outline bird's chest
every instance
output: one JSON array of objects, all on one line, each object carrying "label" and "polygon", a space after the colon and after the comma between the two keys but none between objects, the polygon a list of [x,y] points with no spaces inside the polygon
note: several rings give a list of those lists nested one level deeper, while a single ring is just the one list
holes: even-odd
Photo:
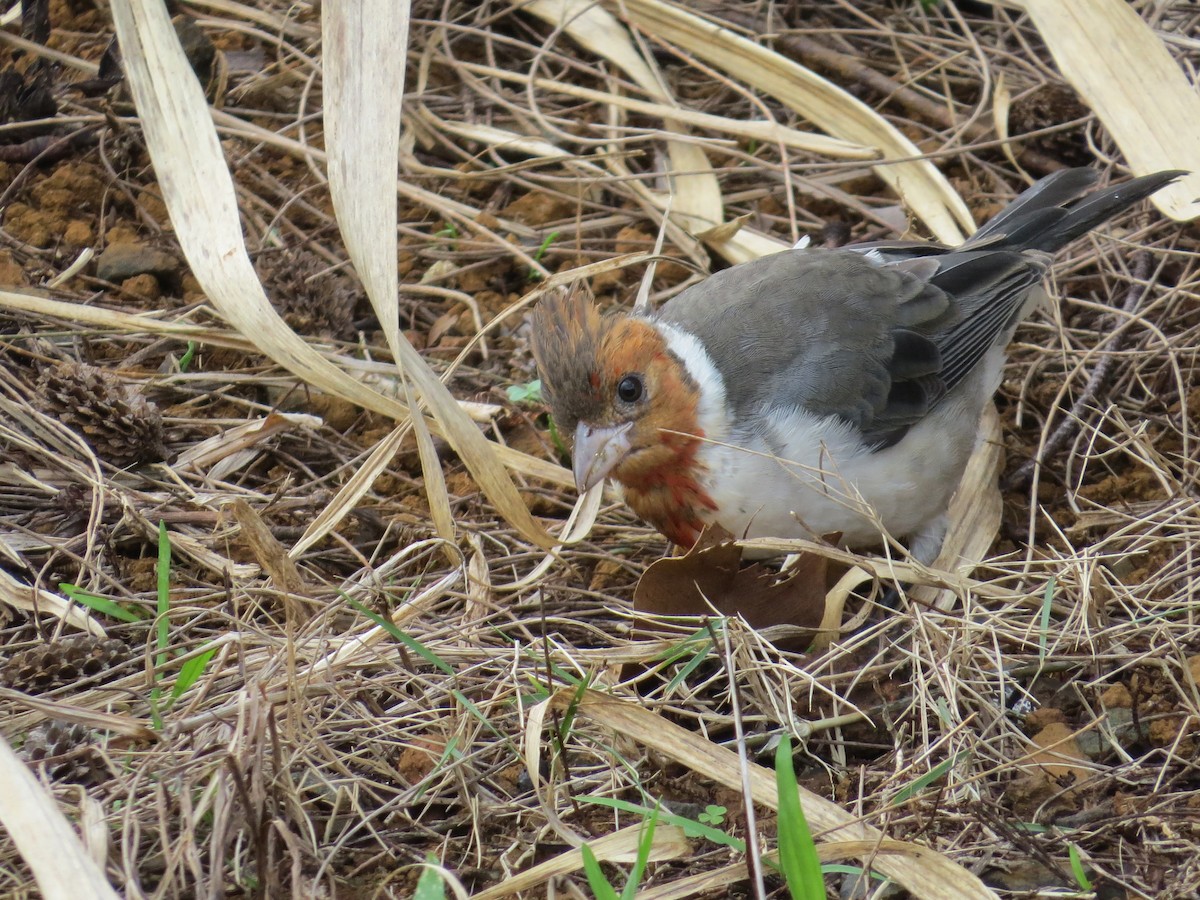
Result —
[{"label": "bird's chest", "polygon": [[946,508],[973,445],[974,430],[952,429],[935,414],[910,431],[902,441],[886,449],[872,453],[852,427],[834,418],[823,418],[795,409],[760,417],[752,427],[732,431],[726,443],[706,445],[698,456],[704,473],[701,483],[714,502],[708,517],[740,537],[820,537],[837,533],[850,545],[879,544],[882,526],[897,538],[916,531]]}]

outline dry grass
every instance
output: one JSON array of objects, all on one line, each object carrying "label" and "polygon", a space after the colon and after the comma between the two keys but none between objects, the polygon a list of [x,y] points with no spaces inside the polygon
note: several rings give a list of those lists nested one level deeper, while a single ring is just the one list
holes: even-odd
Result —
[{"label": "dry grass", "polygon": [[[471,894],[584,896],[575,847],[640,821],[591,799],[615,798],[696,819],[709,804],[726,807],[724,830],[747,837],[739,749],[752,761],[785,729],[801,736],[800,782],[829,802],[823,823],[853,819],[834,842],[877,832],[904,845],[830,846],[832,856],[925,862],[932,897],[937,879],[961,864],[1004,895],[1073,885],[1068,848],[1075,847],[1101,897],[1193,897],[1200,888],[1196,585],[1200,531],[1196,430],[1200,425],[1200,232],[1139,210],[1070,249],[1054,272],[1059,303],[1019,331],[998,403],[1007,457],[1002,526],[979,569],[928,577],[955,605],[910,601],[888,615],[851,596],[839,639],[817,655],[784,654],[734,621],[717,630],[707,657],[682,680],[678,664],[618,685],[622,665],[658,666],[665,646],[632,639],[629,598],[639,573],[667,548],[618,504],[604,504],[590,535],[553,561],[495,512],[458,456],[437,441],[454,539],[436,534],[416,444],[393,431],[405,395],[385,336],[348,270],[323,171],[319,23],[310,7],[211,1],[188,7],[222,50],[213,86],[248,246],[270,300],[322,360],[382,399],[358,406],[270,362],[260,344],[216,317],[190,275],[106,284],[85,266],[44,298],[5,292],[0,363],[0,546],[5,574],[0,582],[0,735],[28,757],[50,721],[65,722],[33,769],[113,883],[128,897],[408,897],[429,853]],[[782,102],[646,31],[633,40],[686,113],[668,129],[656,95],[540,19],[504,3],[417,3],[413,10],[399,222],[400,328],[491,438],[502,443],[530,512],[555,533],[575,503],[536,407],[510,401],[504,389],[534,378],[520,309],[549,284],[586,272],[606,304],[631,302],[661,226],[669,154],[701,150],[727,222],[745,216],[746,236],[698,235],[687,217],[669,221],[650,294],[655,302],[703,276],[713,261],[810,233],[836,240],[886,236],[908,224],[895,198],[852,145],[805,147],[806,124]],[[992,129],[990,91],[1000,77],[1033,134],[1014,143],[1012,156],[1035,176],[1057,160],[1086,161],[1120,177],[1119,154],[1090,115],[1063,122],[1031,101],[1060,82],[1032,25],[1005,9],[822,4],[690,4],[817,66],[884,116],[985,219],[1024,185]],[[69,268],[84,244],[102,249],[121,230],[178,253],[128,95],[91,99],[60,90],[61,114],[96,137],[47,168],[0,161],[0,269],[38,289]],[[167,461],[114,467],[105,438],[79,436],[80,415],[38,400],[46,374],[80,360],[105,369],[160,408]],[[663,829],[646,896],[749,896],[743,853]],[[106,16],[56,5],[52,48],[79,72],[93,73],[109,36]],[[1199,61],[1192,4],[1158,4],[1150,22],[1188,71]],[[66,656],[17,665],[85,626],[119,640],[95,673]],[[28,852],[0,835],[0,896],[35,896]],[[172,553],[165,656],[156,629],[158,524],[165,523]],[[131,623],[63,603],[65,582],[141,614]],[[190,658],[216,651],[177,702],[167,699]],[[767,788],[756,796],[758,833],[771,847],[775,825]],[[343,509],[338,499],[368,463],[379,471]],[[771,141],[721,123],[774,120]],[[1017,473],[1044,446],[1051,451],[1031,481]],[[323,537],[305,540],[315,519],[333,506]],[[615,839],[596,852],[618,862],[628,853]],[[125,401],[115,393],[99,409],[106,422]]]}]

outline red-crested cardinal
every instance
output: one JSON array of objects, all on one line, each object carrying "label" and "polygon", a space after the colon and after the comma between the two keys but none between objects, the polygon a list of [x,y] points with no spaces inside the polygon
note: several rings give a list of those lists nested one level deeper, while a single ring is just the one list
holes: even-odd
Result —
[{"label": "red-crested cardinal", "polygon": [[906,541],[913,557],[931,563],[945,535],[947,508],[977,441],[982,410],[999,385],[1005,350],[1018,323],[1036,304],[1052,253],[1183,174],[1162,171],[1087,194],[1098,176],[1086,168],[1054,172],[1028,189],[958,248],[924,242],[886,241],[829,249],[795,248],[731,267],[684,291],[653,313],[602,317],[578,292],[546,298],[532,315],[532,346],[552,415],[562,432],[574,435],[573,472],[581,492],[611,475],[631,508],[679,546],[690,547],[707,523],[718,523],[736,536],[818,538],[838,532],[850,547],[878,546],[886,533]]}]

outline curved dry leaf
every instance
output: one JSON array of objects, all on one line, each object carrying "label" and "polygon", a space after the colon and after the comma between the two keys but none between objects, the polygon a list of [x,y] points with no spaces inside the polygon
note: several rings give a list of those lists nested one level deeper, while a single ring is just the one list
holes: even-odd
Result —
[{"label": "curved dry leaf", "polygon": [[[243,334],[252,338],[257,349],[313,385],[363,406],[403,420],[409,413],[402,404],[377,394],[326,360],[287,326],[270,305],[247,254],[232,180],[214,131],[205,98],[185,58],[163,7],[148,0],[119,0],[114,5],[114,21],[123,49],[127,75],[143,124],[147,144],[180,245],[199,283],[224,317]],[[533,520],[501,463],[524,455],[499,452],[461,412],[450,394],[406,341],[401,340],[395,348],[401,365],[444,428],[430,429],[443,434],[464,460],[483,491],[522,534],[543,548],[553,546],[553,538]],[[389,198],[395,181],[394,169],[388,187]]]},{"label": "curved dry leaf", "polygon": [[21,583],[4,569],[0,568],[0,603],[29,612],[55,614],[73,626],[97,637],[107,637],[105,630],[82,609],[62,596]]},{"label": "curved dry leaf", "polygon": [[1149,197],[1159,210],[1176,221],[1189,221],[1200,215],[1200,95],[1153,30],[1126,0],[1022,0],[1017,4],[1028,12],[1061,72],[1101,120],[1137,176],[1170,169],[1187,169],[1188,173]]},{"label": "curved dry leaf", "polygon": [[118,900],[118,895],[105,878],[102,869],[90,858],[79,837],[59,808],[55,799],[16,755],[6,741],[0,738],[0,819],[24,861],[30,867],[44,900],[76,900],[82,896],[102,900]]},{"label": "curved dry leaf", "polygon": [[976,227],[962,198],[929,160],[916,159],[922,152],[901,133],[857,98],[798,64],[678,6],[655,0],[604,0],[606,4],[639,27],[690,52],[701,59],[728,72],[746,84],[769,93],[834,136],[879,149],[883,157],[894,162],[874,166],[875,173],[889,184],[939,240],[952,244],[962,243],[964,228],[968,233]]},{"label": "curved dry leaf", "polygon": [[802,629],[808,633],[801,638],[788,637],[774,642],[783,649],[804,650],[823,620],[826,604],[828,558],[815,554],[801,554],[784,573],[773,573],[760,563],[742,566],[742,552],[731,534],[718,526],[707,526],[695,544],[684,556],[662,558],[651,564],[642,575],[634,591],[635,628],[651,628],[645,615],[666,617],[723,615],[740,616],[756,631],[782,624]]},{"label": "curved dry leaf", "polygon": [[[564,876],[577,872],[583,867],[582,852],[576,848],[559,854],[522,872],[510,876],[499,884],[472,895],[473,900],[498,900],[522,891],[534,891],[552,878]],[[597,838],[589,839],[587,845],[598,861],[630,863],[636,859],[643,834],[643,825],[639,823]],[[656,827],[647,860],[658,862],[681,858],[692,853],[692,848],[682,829],[676,826],[660,824]]]},{"label": "curved dry leaf", "polygon": [[[532,543],[547,549],[555,545],[553,537],[534,519],[495,452],[494,448],[459,406],[447,388],[398,330],[398,277],[395,264],[397,204],[392,191],[398,166],[400,133],[400,103],[379,101],[379,97],[399,98],[403,93],[408,27],[408,2],[369,0],[361,4],[325,4],[322,8],[326,143],[331,194],[347,250],[372,302],[399,368],[442,427],[442,433],[498,512]],[[416,436],[432,517],[440,535],[451,538],[453,523],[443,472],[424,422],[416,422]]]},{"label": "curved dry leaf", "polygon": [[[560,28],[584,48],[609,61],[623,72],[649,96],[672,106],[676,105],[661,76],[635,45],[626,28],[616,17],[590,0],[508,0],[514,5]],[[689,235],[697,235],[724,224],[724,209],[720,185],[702,148],[694,143],[667,139],[671,188],[668,194],[651,190],[635,180],[630,182],[636,191],[660,211],[669,211]],[[747,243],[748,235],[738,233],[726,241],[711,243],[713,249],[735,262],[756,258],[754,247]],[[686,126],[679,117],[664,114],[664,129],[678,133],[686,133]],[[617,168],[618,178],[629,174],[613,159],[608,163]]]}]

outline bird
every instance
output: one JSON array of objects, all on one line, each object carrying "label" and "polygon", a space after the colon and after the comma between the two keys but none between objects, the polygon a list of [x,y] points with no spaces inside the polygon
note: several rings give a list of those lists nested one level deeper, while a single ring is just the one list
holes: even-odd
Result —
[{"label": "bird", "polygon": [[719,271],[651,311],[603,315],[581,289],[544,297],[530,316],[531,346],[548,408],[560,433],[572,435],[572,473],[580,493],[611,478],[632,510],[675,544],[689,549],[710,523],[742,538],[836,539],[850,549],[870,549],[900,540],[914,560],[933,563],[945,539],[949,503],[979,438],[981,414],[999,386],[1007,346],[1017,326],[1046,296],[1042,285],[1055,252],[1186,173],[1166,170],[1094,190],[1099,175],[1089,168],[1070,168],[1054,172],[1033,184],[958,247],[923,241],[895,240],[851,244],[837,249],[797,246]]}]

